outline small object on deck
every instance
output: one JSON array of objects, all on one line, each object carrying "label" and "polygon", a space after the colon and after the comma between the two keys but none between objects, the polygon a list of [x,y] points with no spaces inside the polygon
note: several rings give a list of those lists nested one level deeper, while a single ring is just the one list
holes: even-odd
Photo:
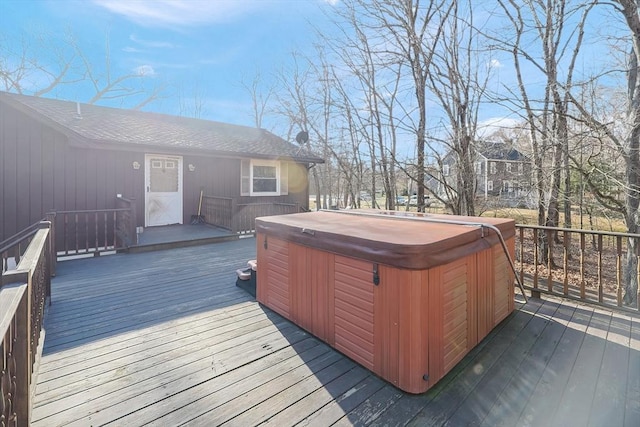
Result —
[{"label": "small object on deck", "polygon": [[254,297],[256,297],[256,280],[257,260],[251,260],[247,262],[248,267],[243,269],[236,270],[237,278],[236,282],[236,286],[242,289]]},{"label": "small object on deck", "polygon": [[198,211],[197,215],[192,215],[191,220],[191,224],[200,224],[205,223],[205,221],[203,215],[201,215],[202,202],[203,198],[203,190],[201,190],[199,200]]}]

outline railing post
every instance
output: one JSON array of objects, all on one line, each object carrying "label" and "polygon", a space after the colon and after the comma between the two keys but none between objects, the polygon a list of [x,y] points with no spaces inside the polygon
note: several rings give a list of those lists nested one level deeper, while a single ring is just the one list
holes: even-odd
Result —
[{"label": "railing post", "polygon": [[45,215],[45,220],[50,223],[49,240],[49,259],[50,273],[51,277],[56,277],[57,261],[56,238],[56,228],[55,224],[56,220],[56,212],[50,212]]},{"label": "railing post", "polygon": [[49,221],[41,221],[39,227],[41,229],[48,229],[47,241],[45,244],[45,249],[44,260],[46,265],[44,277],[45,277],[45,304],[51,305],[51,277],[54,275],[51,273],[52,269],[52,259],[56,256],[51,254],[51,237],[52,223]]},{"label": "railing post", "polygon": [[235,198],[234,198],[232,199],[231,200],[231,229],[232,233],[237,233],[238,231],[237,206],[237,202]]},{"label": "railing post", "polygon": [[130,231],[132,238],[132,242],[136,245],[138,244],[137,225],[137,220],[136,199],[131,197],[130,202]]},{"label": "railing post", "polygon": [[534,249],[534,261],[533,288],[534,288],[531,292],[531,296],[534,298],[540,298],[541,294],[538,290],[538,271],[539,259],[540,245],[538,229],[533,229]]},{"label": "railing post", "polygon": [[15,349],[16,375],[18,379],[16,382],[16,396],[15,403],[18,426],[30,426],[31,404],[31,392],[32,360],[30,340],[31,334],[30,296],[30,292],[24,292],[16,314],[16,332]]}]

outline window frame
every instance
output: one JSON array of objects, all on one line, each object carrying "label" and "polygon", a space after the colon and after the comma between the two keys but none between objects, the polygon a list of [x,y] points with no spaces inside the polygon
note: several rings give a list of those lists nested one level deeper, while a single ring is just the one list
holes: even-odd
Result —
[{"label": "window frame", "polygon": [[[241,159],[241,174],[240,190],[241,196],[248,196],[255,197],[288,195],[288,176],[289,166],[287,162],[275,160],[261,159]],[[271,167],[275,168],[276,191],[254,191],[254,179],[260,179],[253,176],[255,167]]]}]

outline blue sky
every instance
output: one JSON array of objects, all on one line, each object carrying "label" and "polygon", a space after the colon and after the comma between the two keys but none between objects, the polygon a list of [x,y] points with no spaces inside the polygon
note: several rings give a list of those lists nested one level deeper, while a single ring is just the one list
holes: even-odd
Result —
[{"label": "blue sky", "polygon": [[[185,98],[196,92],[206,102],[202,117],[232,123],[253,125],[249,95],[241,85],[241,80],[251,81],[257,71],[266,83],[280,67],[288,62],[292,51],[308,51],[314,38],[313,26],[321,27],[328,20],[323,10],[331,10],[336,0],[133,0],[3,0],[0,4],[0,30],[4,35],[26,33],[48,33],[55,38],[68,28],[77,36],[84,52],[88,54],[90,60],[99,66],[104,64],[107,35],[110,45],[111,59],[115,74],[143,72],[150,78],[149,82],[169,84],[172,90],[182,90]],[[53,96],[68,99],[86,101],[91,91],[74,86],[58,90]],[[179,109],[175,96],[169,96],[144,109],[177,114]]]},{"label": "blue sky", "polygon": [[[331,13],[341,2],[336,0],[0,0],[0,36],[18,44],[20,34],[44,35],[62,43],[62,35],[68,28],[77,37],[83,50],[97,67],[104,67],[106,39],[110,44],[111,60],[115,76],[143,71],[149,84],[163,84],[167,86],[163,98],[147,106],[144,110],[180,114],[180,99],[189,106],[191,96],[195,93],[202,98],[204,106],[201,117],[231,123],[254,126],[250,96],[240,81],[251,81],[256,72],[260,74],[265,86],[269,86],[274,74],[291,63],[291,51],[313,55],[312,43],[317,40],[315,28],[325,32],[331,31]],[[494,73],[490,86],[496,90],[503,86],[515,89],[516,85],[510,55],[502,51],[490,62]],[[482,106],[479,116],[481,124],[494,123],[488,130],[520,120],[519,114],[489,102]],[[610,55],[604,52],[608,46],[604,43],[597,46],[587,45],[577,74],[588,73]],[[47,95],[70,100],[87,101],[93,92],[85,86],[76,85],[65,87]],[[486,18],[488,27],[496,28],[507,24],[497,14],[495,2],[482,2],[476,19]],[[542,88],[543,77],[529,64],[523,63],[529,89]],[[599,25],[603,22],[615,27],[620,22],[607,15],[607,8],[591,21]],[[288,123],[270,121],[268,116],[263,126],[282,135]],[[437,106],[430,105],[430,126],[437,117]],[[590,27],[589,35],[597,38],[603,29]],[[128,107],[133,105],[113,103],[107,105]],[[411,156],[413,145],[407,151]]]}]

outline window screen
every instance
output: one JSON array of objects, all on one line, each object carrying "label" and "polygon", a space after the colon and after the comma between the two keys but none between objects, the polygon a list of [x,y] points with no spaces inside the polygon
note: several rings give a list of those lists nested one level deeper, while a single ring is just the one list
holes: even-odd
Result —
[{"label": "window screen", "polygon": [[176,160],[158,159],[151,159],[150,178],[150,192],[177,192],[179,183],[178,169]]}]

